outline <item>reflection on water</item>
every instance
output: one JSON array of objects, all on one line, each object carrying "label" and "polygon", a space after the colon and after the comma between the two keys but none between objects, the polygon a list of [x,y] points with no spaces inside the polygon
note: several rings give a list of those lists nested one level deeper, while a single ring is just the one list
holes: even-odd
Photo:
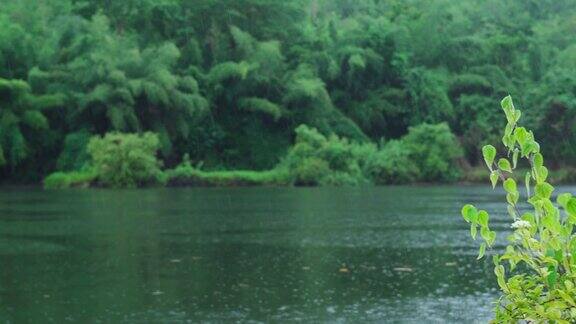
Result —
[{"label": "reflection on water", "polygon": [[475,262],[476,246],[459,214],[463,202],[473,202],[490,211],[498,232],[507,231],[502,194],[480,187],[287,188],[183,189],[160,189],[125,191],[100,190],[44,192],[40,190],[0,189],[0,320],[18,322],[95,322],[158,323],[247,321],[252,322],[348,322],[371,321],[397,323],[448,322],[485,322],[490,316],[492,301],[497,294],[490,261]]}]

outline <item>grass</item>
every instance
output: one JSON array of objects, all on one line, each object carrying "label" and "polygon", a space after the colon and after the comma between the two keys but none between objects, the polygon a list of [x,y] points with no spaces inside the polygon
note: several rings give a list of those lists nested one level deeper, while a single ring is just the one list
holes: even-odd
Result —
[{"label": "grass", "polygon": [[[211,171],[205,171],[197,169],[188,164],[181,164],[175,168],[164,171],[159,182],[170,187],[230,187],[253,186],[283,186],[292,185],[294,181],[286,168],[278,167],[274,169],[262,171],[241,170]],[[97,174],[95,170],[89,169],[84,171],[62,172],[55,172],[44,179],[44,188],[49,189],[84,188],[94,186],[97,180]],[[484,167],[479,166],[466,169],[459,180],[462,183],[489,183],[489,171]],[[549,171],[548,181],[553,184],[576,183],[576,168],[563,168]],[[525,174],[529,169],[517,168],[512,176],[518,183],[523,183]]]},{"label": "grass", "polygon": [[277,186],[290,184],[288,172],[283,169],[279,168],[263,171],[247,171],[243,170],[225,171],[204,171],[196,169],[188,165],[182,165],[173,169],[165,171],[166,182],[167,186],[228,186],[263,186],[267,185],[272,186],[277,185]]},{"label": "grass", "polygon": [[51,174],[45,178],[43,183],[45,189],[55,189],[78,188],[83,188],[90,187],[97,178],[97,173],[91,169],[84,171],[60,172],[56,172]]}]

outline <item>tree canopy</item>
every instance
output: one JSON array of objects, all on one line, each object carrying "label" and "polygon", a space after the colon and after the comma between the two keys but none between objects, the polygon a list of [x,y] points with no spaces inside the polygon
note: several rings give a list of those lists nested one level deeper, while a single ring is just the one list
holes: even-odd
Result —
[{"label": "tree canopy", "polygon": [[[415,145],[427,145],[427,130],[451,130],[465,154],[463,163],[476,165],[483,160],[476,148],[497,138],[503,122],[498,118],[499,98],[512,93],[554,166],[576,163],[576,39],[576,2],[569,0],[454,1],[444,0],[299,0],[287,1],[265,0],[132,0],[120,1],[98,0],[0,0],[0,180],[35,181],[50,171],[81,169],[89,137],[114,132],[135,133],[154,132],[158,136],[161,158],[165,166],[176,166],[187,153],[192,163],[213,169],[267,169],[279,163],[287,154],[306,124],[328,138],[333,135],[364,145],[382,145],[379,162],[391,165],[408,157],[393,144],[408,133]],[[409,129],[424,124],[421,135]]]}]

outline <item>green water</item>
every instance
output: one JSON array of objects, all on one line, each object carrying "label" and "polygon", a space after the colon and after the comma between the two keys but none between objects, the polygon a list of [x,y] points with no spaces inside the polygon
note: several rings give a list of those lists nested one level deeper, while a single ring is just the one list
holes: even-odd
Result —
[{"label": "green water", "polygon": [[[290,188],[157,189],[128,191],[88,190],[47,192],[37,189],[0,189],[0,321],[20,323],[76,322],[93,323],[284,322],[320,322],[459,323],[484,322],[490,317],[491,303],[496,293],[490,261],[475,262],[476,249],[459,214],[463,202],[474,202],[490,211],[504,210],[502,195],[483,187]],[[497,213],[491,217],[498,232],[507,231],[506,216]]]}]

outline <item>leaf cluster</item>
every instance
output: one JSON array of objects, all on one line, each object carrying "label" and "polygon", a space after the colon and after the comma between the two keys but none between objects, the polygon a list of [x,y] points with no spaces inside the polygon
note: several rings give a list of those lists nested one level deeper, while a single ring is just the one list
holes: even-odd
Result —
[{"label": "leaf cluster", "polygon": [[[506,193],[507,209],[513,231],[507,238],[508,242],[504,253],[494,255],[495,272],[502,294],[495,311],[495,321],[499,323],[515,323],[520,320],[531,322],[543,322],[570,323],[576,321],[576,291],[574,284],[576,277],[576,236],[573,231],[576,220],[576,198],[569,193],[557,194],[556,205],[552,199],[555,188],[547,182],[548,170],[545,166],[543,156],[532,132],[517,124],[522,112],[515,108],[511,96],[506,96],[501,103],[507,122],[502,139],[506,152],[505,157],[497,159],[497,151],[494,146],[488,145],[482,148],[483,157],[490,172],[490,180],[494,188],[500,181]],[[471,236],[476,239],[477,228],[480,228],[482,240],[478,258],[483,258],[487,247],[493,247],[496,239],[496,232],[489,230],[489,215],[485,210],[477,210],[473,205],[465,205],[462,209],[462,217],[470,224]],[[516,168],[519,159],[524,159],[530,164],[530,169],[525,176],[526,203],[531,207],[530,211],[522,212],[519,206],[520,192],[515,181],[510,176]]]}]

